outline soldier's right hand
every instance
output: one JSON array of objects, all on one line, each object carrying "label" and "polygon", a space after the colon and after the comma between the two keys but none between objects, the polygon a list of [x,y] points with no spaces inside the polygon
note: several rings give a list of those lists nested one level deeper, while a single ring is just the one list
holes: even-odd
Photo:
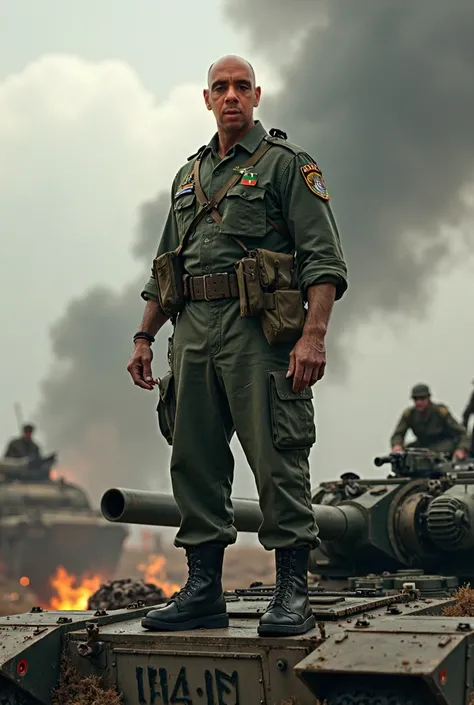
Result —
[{"label": "soldier's right hand", "polygon": [[153,358],[153,353],[148,342],[144,340],[137,340],[134,349],[127,365],[127,369],[130,374],[135,385],[148,390],[153,390],[158,381],[153,379],[151,366],[151,362]]},{"label": "soldier's right hand", "polygon": [[396,445],[392,447],[392,453],[399,453],[403,452],[403,446],[399,445]]}]

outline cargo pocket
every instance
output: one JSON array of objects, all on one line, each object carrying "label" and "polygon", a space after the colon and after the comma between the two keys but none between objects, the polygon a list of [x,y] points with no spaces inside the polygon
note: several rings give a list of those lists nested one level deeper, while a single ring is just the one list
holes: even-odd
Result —
[{"label": "cargo pocket", "polygon": [[293,377],[286,378],[286,370],[282,371],[274,371],[268,373],[270,392],[270,408],[273,440],[274,446],[280,450],[294,450],[310,448],[316,441],[316,431],[314,421],[313,392],[310,386],[303,391],[298,393],[292,391]]},{"label": "cargo pocket", "polygon": [[176,405],[175,382],[173,373],[170,371],[159,381],[159,399],[157,407],[158,421],[161,433],[169,445],[172,445],[173,441],[174,428],[176,411]]},{"label": "cargo pocket", "polygon": [[222,204],[222,212],[223,220],[221,226],[221,232],[228,235],[252,237],[263,237],[266,232],[266,218],[265,189],[254,186],[247,186],[238,184],[229,190]]},{"label": "cargo pocket", "polygon": [[195,214],[196,197],[194,193],[185,194],[174,201],[173,207],[177,224],[180,241],[193,219]]}]

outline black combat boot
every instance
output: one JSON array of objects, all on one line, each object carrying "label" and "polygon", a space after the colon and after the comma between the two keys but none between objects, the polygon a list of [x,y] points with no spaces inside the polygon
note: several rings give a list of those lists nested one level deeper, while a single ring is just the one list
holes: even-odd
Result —
[{"label": "black combat boot", "polygon": [[198,546],[186,548],[188,567],[188,578],[185,585],[165,606],[152,610],[143,618],[141,623],[144,628],[156,631],[178,631],[199,628],[223,628],[228,626],[229,618],[226,612],[226,605],[222,588],[222,570],[225,546],[221,544],[206,543]]},{"label": "black combat boot", "polygon": [[307,583],[307,570],[309,551],[305,549],[276,549],[276,584],[275,591],[266,611],[262,616],[259,623],[258,632],[260,636],[291,636],[305,633],[315,627],[315,620],[309,603]]}]

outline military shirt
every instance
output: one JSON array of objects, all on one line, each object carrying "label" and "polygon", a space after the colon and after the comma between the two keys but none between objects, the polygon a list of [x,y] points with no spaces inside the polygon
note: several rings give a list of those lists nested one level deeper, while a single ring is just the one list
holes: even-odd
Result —
[{"label": "military shirt", "polygon": [[5,451],[4,457],[16,458],[33,457],[38,457],[40,454],[39,446],[32,440],[27,441],[24,437],[19,437],[10,441]]},{"label": "military shirt", "polygon": [[469,442],[465,429],[451,414],[447,407],[443,404],[430,403],[427,409],[424,413],[419,412],[414,406],[406,409],[403,413],[396,427],[391,439],[391,446],[403,445],[405,436],[408,430],[412,431],[416,437],[418,446],[428,448],[442,452],[449,452],[458,448],[469,449]]},{"label": "military shirt", "polygon": [[[305,179],[303,167],[310,165],[320,169],[308,153],[284,139],[271,138],[272,146],[251,170],[253,178],[245,183],[241,180],[228,191],[219,208],[223,221],[218,225],[210,215],[203,217],[189,237],[183,252],[183,261],[186,271],[192,276],[233,271],[235,264],[245,253],[232,236],[239,238],[249,249],[258,247],[282,253],[296,252],[300,287],[304,294],[309,286],[321,283],[335,283],[337,299],[341,298],[347,287],[347,269],[335,220],[326,195],[324,182],[318,182],[322,197],[312,190]],[[218,141],[217,132],[201,154],[200,181],[207,198],[212,198],[219,190],[256,151],[268,134],[260,121],[256,121],[255,126],[221,159],[218,154]],[[194,187],[191,180],[195,158],[191,158],[177,173],[172,184],[171,205],[158,248],[158,255],[176,249],[199,207]],[[142,298],[157,300],[156,281],[152,275],[142,291]]]}]

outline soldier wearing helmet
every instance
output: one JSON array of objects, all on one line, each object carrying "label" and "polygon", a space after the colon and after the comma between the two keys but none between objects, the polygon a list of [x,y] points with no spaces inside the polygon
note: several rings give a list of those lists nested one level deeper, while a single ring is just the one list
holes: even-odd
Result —
[{"label": "soldier wearing helmet", "polygon": [[17,438],[12,439],[8,444],[3,457],[10,458],[37,458],[41,455],[39,446],[32,438],[35,428],[32,424],[28,423],[22,427],[23,434]]},{"label": "soldier wearing helmet", "polygon": [[438,452],[442,452],[463,460],[467,455],[469,448],[469,441],[465,428],[452,415],[446,405],[432,402],[430,388],[425,384],[417,384],[412,388],[411,395],[414,403],[404,411],[391,437],[392,452],[399,452],[404,450],[405,446],[404,442],[407,431],[411,429],[417,440],[405,447],[418,448],[426,448]]}]

